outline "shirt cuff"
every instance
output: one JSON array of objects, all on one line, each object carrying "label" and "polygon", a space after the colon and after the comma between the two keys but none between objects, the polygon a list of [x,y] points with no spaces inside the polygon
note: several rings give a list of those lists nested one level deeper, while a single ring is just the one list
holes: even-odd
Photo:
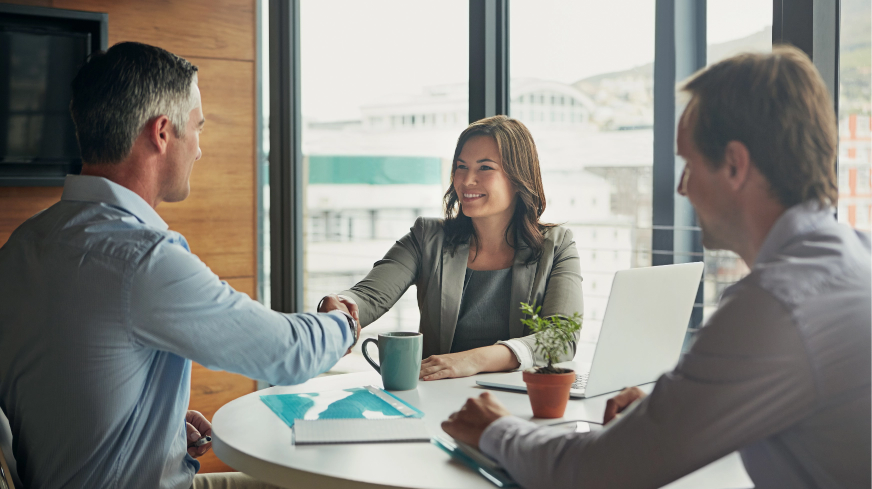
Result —
[{"label": "shirt cuff", "polygon": [[335,310],[327,313],[323,313],[337,320],[337,322],[340,326],[340,328],[343,332],[343,337],[346,343],[345,348],[350,348],[356,344],[356,331],[352,331],[353,326],[352,326],[354,319],[349,315],[339,310]]},{"label": "shirt cuff", "polygon": [[504,341],[499,341],[497,344],[503,345],[507,347],[512,351],[520,365],[516,370],[520,370],[522,371],[534,367],[534,359],[532,353],[526,343],[517,339],[511,339]]},{"label": "shirt cuff", "polygon": [[506,462],[501,458],[504,442],[514,436],[515,433],[524,428],[536,428],[534,424],[514,416],[503,416],[489,425],[482,434],[479,441],[479,447],[481,451],[496,461],[505,468]]}]

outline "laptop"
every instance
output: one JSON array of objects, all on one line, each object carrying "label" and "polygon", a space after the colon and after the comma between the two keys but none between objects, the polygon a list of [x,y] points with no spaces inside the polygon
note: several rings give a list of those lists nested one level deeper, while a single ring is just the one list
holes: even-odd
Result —
[{"label": "laptop", "polygon": [[[601,329],[589,370],[576,370],[577,378],[570,391],[570,397],[586,398],[617,391],[627,387],[653,382],[663,373],[672,370],[678,361],[704,267],[702,261],[684,264],[667,265],[618,271],[615,275]],[[520,372],[486,375],[476,383],[483,387],[521,391],[527,391]]]}]

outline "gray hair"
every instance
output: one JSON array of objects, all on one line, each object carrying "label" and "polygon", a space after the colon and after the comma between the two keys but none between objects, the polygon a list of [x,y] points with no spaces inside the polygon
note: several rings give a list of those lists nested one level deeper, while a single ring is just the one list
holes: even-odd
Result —
[{"label": "gray hair", "polygon": [[157,117],[164,115],[170,119],[176,137],[184,137],[190,113],[198,104],[194,89],[197,83],[197,67],[186,60],[160,48],[139,43],[125,42],[114,45],[108,51],[93,53],[79,71],[72,84],[72,100],[70,106],[83,162],[89,164],[112,164],[121,162],[130,154],[133,144],[147,123]]}]

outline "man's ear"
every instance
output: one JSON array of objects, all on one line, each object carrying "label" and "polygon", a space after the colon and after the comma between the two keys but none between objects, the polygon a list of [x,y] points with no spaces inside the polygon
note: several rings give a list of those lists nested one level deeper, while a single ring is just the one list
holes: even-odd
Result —
[{"label": "man's ear", "polygon": [[727,172],[727,176],[730,187],[734,190],[738,190],[747,182],[751,172],[752,163],[750,158],[750,154],[746,146],[742,142],[736,141],[731,141],[727,143],[724,154],[724,159],[723,170]]},{"label": "man's ear", "polygon": [[146,125],[145,131],[147,132],[148,140],[157,152],[162,155],[166,153],[170,136],[171,136],[173,129],[171,122],[166,115],[161,115],[149,121]]}]

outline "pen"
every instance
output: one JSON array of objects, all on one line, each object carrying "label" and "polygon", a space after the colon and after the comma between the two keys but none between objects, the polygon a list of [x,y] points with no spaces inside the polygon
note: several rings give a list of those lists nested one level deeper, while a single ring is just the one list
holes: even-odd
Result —
[{"label": "pen", "polygon": [[195,442],[195,447],[199,447],[206,444],[211,442],[212,441],[212,437],[210,436],[206,436],[199,439]]}]

